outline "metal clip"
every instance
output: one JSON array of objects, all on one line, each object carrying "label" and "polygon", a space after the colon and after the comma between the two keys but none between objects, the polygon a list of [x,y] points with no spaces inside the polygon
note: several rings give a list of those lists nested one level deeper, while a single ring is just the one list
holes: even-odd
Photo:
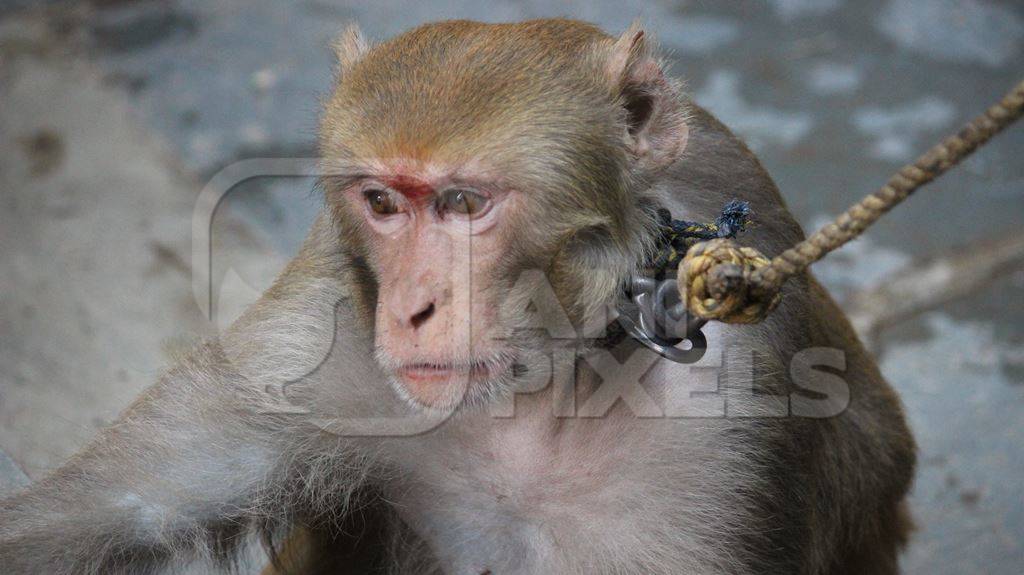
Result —
[{"label": "metal clip", "polygon": [[695,363],[703,357],[707,348],[707,341],[701,330],[707,320],[690,317],[680,297],[676,280],[670,279],[660,281],[647,277],[634,278],[628,291],[630,303],[620,306],[617,319],[630,336],[665,358],[678,363]]}]

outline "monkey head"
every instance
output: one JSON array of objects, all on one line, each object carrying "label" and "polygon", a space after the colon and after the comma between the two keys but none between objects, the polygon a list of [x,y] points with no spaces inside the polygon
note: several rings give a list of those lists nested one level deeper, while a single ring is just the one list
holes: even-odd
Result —
[{"label": "monkey head", "polygon": [[[683,153],[688,133],[685,110],[677,85],[666,77],[641,29],[635,26],[616,39],[589,25],[562,19],[497,25],[456,21],[420,27],[378,46],[370,46],[354,26],[339,39],[340,78],[324,112],[320,133],[321,154],[330,174],[321,181],[329,207],[358,276],[358,301],[374,332],[377,357],[403,394],[422,405],[439,405],[507,386],[515,380],[513,367],[544,351],[541,339],[519,335],[538,288],[552,292],[574,327],[613,303],[623,283],[648,253],[654,236],[658,176]],[[529,270],[541,271],[547,286],[518,280]]]}]

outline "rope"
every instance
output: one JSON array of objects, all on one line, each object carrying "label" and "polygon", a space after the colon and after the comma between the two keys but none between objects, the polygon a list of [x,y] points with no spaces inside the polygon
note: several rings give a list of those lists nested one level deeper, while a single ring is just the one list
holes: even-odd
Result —
[{"label": "rope", "polygon": [[644,267],[650,271],[652,276],[662,280],[664,276],[674,273],[682,262],[685,255],[692,246],[700,242],[720,238],[732,238],[744,231],[750,223],[750,210],[748,202],[733,200],[725,205],[721,213],[714,222],[705,223],[672,218],[670,210],[663,208],[658,209],[657,214],[661,231],[657,243],[656,257]]},{"label": "rope", "polygon": [[789,279],[805,270],[816,261],[855,238],[884,214],[903,201],[919,188],[935,179],[956,165],[997,134],[1024,115],[1024,81],[1021,81],[999,102],[963,127],[960,131],[933,147],[913,163],[905,166],[879,190],[867,196],[833,221],[803,241],[770,260],[752,248],[738,246],[732,239],[716,239],[696,244],[690,248],[678,269],[678,282],[689,310],[698,317],[732,323],[752,323],[760,321],[779,303],[782,285]]}]

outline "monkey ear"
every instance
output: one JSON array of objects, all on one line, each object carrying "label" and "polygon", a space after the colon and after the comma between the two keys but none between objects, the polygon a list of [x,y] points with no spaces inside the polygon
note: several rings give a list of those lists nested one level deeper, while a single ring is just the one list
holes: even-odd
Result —
[{"label": "monkey ear", "polygon": [[344,72],[351,68],[354,64],[361,60],[370,49],[370,45],[366,40],[358,24],[352,22],[347,25],[342,33],[332,44],[332,46],[337,56],[339,62],[340,70]]},{"label": "monkey ear", "polygon": [[679,158],[686,146],[689,131],[678,87],[665,76],[661,63],[655,58],[647,33],[635,22],[616,41],[607,60],[607,70],[613,93],[624,109],[626,122],[625,137],[628,147],[640,165],[648,169],[658,170],[669,165]]}]

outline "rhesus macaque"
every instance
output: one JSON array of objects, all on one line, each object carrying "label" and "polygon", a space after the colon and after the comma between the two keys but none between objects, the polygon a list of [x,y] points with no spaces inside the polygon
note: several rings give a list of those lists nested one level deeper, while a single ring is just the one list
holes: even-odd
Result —
[{"label": "rhesus macaque", "polygon": [[230,568],[232,555],[258,533],[279,558],[274,571],[488,574],[537,573],[719,573],[880,574],[897,572],[897,554],[911,526],[903,502],[913,474],[915,448],[898,400],[832,300],[809,275],[788,284],[781,306],[761,325],[705,327],[711,350],[696,366],[671,363],[629,339],[587,334],[606,325],[627,281],[651,256],[659,206],[687,220],[708,221],[731,198],[749,201],[758,224],[740,239],[772,256],[803,237],[773,183],[747,148],[667,77],[643,30],[635,26],[616,39],[590,25],[566,19],[495,25],[458,21],[426,25],[373,47],[352,27],[339,40],[340,79],[324,110],[320,136],[325,205],[301,251],[259,301],[219,338],[200,346],[170,370],[87,449],[27,490],[0,503],[0,565],[5,574],[151,572],[198,556]]}]

